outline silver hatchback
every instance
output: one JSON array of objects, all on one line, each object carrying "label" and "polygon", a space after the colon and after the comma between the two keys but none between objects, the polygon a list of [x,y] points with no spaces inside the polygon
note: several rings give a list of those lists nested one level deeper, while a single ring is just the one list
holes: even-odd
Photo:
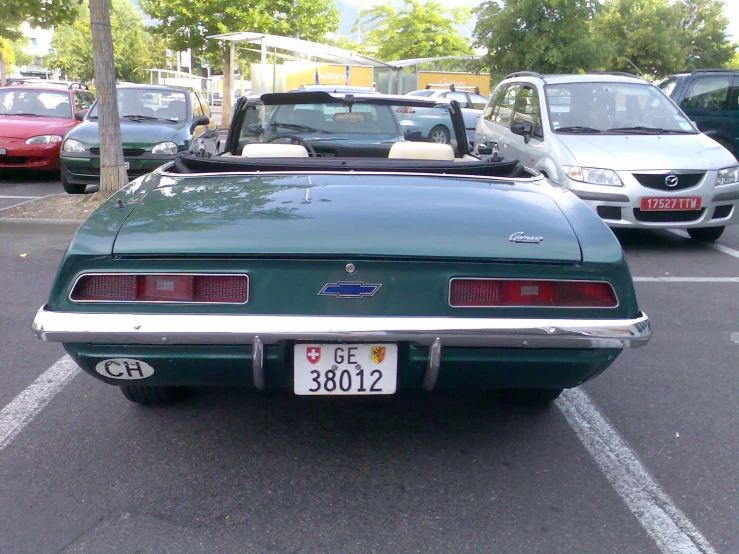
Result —
[{"label": "silver hatchback", "polygon": [[526,166],[543,173],[552,184],[570,190],[593,208],[610,227],[684,228],[697,240],[717,240],[726,225],[739,223],[739,167],[735,158],[723,147],[702,133],[666,95],[651,83],[632,76],[605,74],[543,76],[527,71],[510,75],[496,87],[476,129],[475,150],[478,155],[488,154],[495,147],[504,158],[519,160]]}]

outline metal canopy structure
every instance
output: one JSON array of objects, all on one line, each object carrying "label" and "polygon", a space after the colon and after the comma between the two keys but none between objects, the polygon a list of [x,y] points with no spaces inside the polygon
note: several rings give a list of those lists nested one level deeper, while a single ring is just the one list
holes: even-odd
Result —
[{"label": "metal canopy structure", "polygon": [[419,65],[421,64],[447,60],[479,60],[483,57],[480,55],[458,55],[452,56],[431,57],[425,58],[407,59],[388,62],[388,65],[392,66],[395,69],[399,69]]}]

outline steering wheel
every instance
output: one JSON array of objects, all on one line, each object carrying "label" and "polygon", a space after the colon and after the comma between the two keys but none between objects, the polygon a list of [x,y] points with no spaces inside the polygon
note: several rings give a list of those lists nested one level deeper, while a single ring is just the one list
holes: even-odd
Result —
[{"label": "steering wheel", "polygon": [[285,134],[276,136],[264,142],[267,143],[271,143],[277,140],[282,139],[289,138],[291,144],[298,144],[304,146],[308,152],[309,157],[317,157],[316,151],[314,149],[309,143],[300,137],[295,135]]}]

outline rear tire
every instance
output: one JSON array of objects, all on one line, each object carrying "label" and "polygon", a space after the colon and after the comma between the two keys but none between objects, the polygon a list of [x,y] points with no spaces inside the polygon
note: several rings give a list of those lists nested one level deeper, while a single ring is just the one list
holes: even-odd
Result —
[{"label": "rear tire", "polygon": [[450,133],[448,129],[443,125],[436,125],[429,133],[428,138],[431,142],[443,144],[450,144]]},{"label": "rear tire", "polygon": [[545,408],[560,396],[563,390],[562,388],[534,388],[532,389],[510,389],[503,391],[505,400],[513,404],[524,407],[539,408]]},{"label": "rear tire", "polygon": [[716,227],[696,228],[687,228],[688,233],[693,240],[701,242],[713,242],[720,238],[726,228],[723,226]]},{"label": "rear tire", "polygon": [[61,179],[62,185],[66,193],[71,194],[84,194],[87,184],[76,184],[68,182],[64,175],[62,171]]},{"label": "rear tire", "polygon": [[142,405],[163,405],[170,404],[182,398],[183,394],[182,388],[171,386],[124,385],[120,385],[119,388],[126,399],[134,403]]}]

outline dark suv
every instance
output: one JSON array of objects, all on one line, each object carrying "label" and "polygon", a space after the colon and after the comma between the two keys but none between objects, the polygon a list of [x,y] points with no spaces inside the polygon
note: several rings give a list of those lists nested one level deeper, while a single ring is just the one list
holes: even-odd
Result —
[{"label": "dark suv", "polygon": [[668,76],[658,86],[676,102],[687,116],[695,123],[702,132],[715,140],[731,152],[734,156],[739,158],[739,69],[704,69],[686,73],[681,73]]}]

